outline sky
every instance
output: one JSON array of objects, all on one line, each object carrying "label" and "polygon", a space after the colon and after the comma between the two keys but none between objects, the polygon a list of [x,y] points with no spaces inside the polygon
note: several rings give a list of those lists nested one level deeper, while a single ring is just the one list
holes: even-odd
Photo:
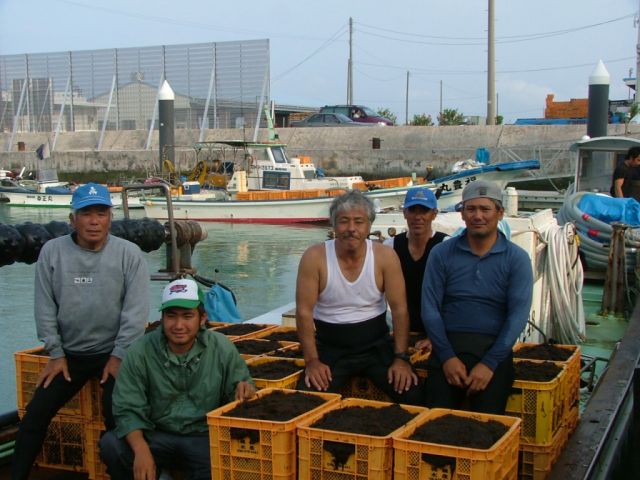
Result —
[{"label": "sky", "polygon": [[[0,55],[260,39],[270,39],[271,97],[276,103],[314,107],[346,103],[349,44],[349,19],[353,18],[353,103],[392,111],[401,123],[419,113],[437,117],[441,105],[467,115],[487,115],[487,0],[325,0],[321,1],[249,0],[226,1],[186,0],[108,0],[0,0]],[[554,93],[556,102],[588,97],[588,78],[601,59],[611,76],[609,100],[627,99],[632,95],[622,79],[635,76],[637,32],[636,21],[640,0],[494,0],[497,112],[509,123],[518,118],[543,117],[546,95]]]}]

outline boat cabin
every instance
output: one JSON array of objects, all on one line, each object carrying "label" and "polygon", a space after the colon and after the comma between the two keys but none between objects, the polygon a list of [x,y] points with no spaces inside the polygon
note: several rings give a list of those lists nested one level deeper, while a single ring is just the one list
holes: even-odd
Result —
[{"label": "boat cabin", "polygon": [[620,137],[606,136],[592,139],[588,138],[575,143],[569,149],[575,153],[575,161],[576,167],[574,181],[575,191],[585,191],[609,193],[614,170],[619,163],[623,161],[629,148],[640,145],[640,140],[629,137]]},{"label": "boat cabin", "polygon": [[231,193],[259,190],[289,190],[328,189],[332,188],[349,189],[356,183],[364,181],[361,176],[342,177],[324,177],[323,172],[315,167],[308,157],[288,157],[286,150],[286,145],[281,143],[268,143],[237,141],[205,142],[196,144],[195,149],[200,151],[206,149],[213,162],[217,160],[226,166],[232,164],[232,176],[227,185],[227,190]]}]

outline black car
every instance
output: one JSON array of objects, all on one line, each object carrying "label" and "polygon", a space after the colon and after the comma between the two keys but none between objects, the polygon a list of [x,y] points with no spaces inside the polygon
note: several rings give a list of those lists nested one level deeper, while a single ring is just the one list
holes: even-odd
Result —
[{"label": "black car", "polygon": [[367,126],[364,124],[355,122],[343,114],[337,113],[316,113],[318,114],[313,114],[306,118],[300,121],[295,121],[291,123],[291,127],[336,127]]}]

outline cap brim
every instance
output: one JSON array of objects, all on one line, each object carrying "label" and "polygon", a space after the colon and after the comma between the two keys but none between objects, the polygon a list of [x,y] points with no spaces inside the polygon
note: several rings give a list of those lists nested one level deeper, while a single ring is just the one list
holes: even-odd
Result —
[{"label": "cap brim", "polygon": [[433,206],[427,202],[417,201],[411,201],[404,204],[404,208],[410,208],[410,207],[418,205],[428,209],[433,209],[437,206]]},{"label": "cap brim", "polygon": [[175,299],[176,300],[171,300],[162,304],[159,310],[160,311],[173,307],[177,307],[189,309],[197,308],[201,304],[200,300]]},{"label": "cap brim", "polygon": [[71,205],[74,210],[78,210],[89,206],[98,205],[103,205],[109,207],[113,207],[111,200],[108,200],[91,198],[86,200],[81,200]]}]

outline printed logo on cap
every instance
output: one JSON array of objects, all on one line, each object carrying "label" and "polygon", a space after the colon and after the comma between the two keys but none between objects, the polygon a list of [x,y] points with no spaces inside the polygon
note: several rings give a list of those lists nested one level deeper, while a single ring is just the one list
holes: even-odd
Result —
[{"label": "printed logo on cap", "polygon": [[188,286],[185,284],[174,284],[169,287],[169,294],[184,293],[188,292]]}]

